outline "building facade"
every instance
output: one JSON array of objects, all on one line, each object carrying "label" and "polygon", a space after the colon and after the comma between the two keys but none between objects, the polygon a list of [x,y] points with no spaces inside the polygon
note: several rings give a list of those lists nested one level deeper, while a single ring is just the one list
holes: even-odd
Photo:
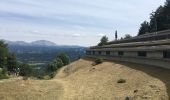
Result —
[{"label": "building facade", "polygon": [[[98,58],[98,57],[111,60],[125,61],[130,62],[143,64],[152,65],[156,66],[170,69],[170,31],[168,30],[167,29],[164,33],[158,32],[158,34],[155,34],[151,33],[151,35],[147,35],[139,36],[124,40],[114,41],[116,42],[111,42],[110,44],[102,46],[98,46],[90,47],[90,48],[86,50],[86,55],[89,57]],[[125,42],[127,41],[132,41],[130,42]],[[147,40],[148,41],[143,41],[143,40]],[[132,40],[136,39],[135,40],[135,41]],[[159,38],[158,36],[159,33]],[[149,39],[151,40],[148,40]]]}]

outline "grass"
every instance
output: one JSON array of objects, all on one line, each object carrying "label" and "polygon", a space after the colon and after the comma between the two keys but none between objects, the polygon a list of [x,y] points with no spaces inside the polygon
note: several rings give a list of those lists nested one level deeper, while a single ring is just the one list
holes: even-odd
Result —
[{"label": "grass", "polygon": [[[54,78],[50,80],[34,80],[30,79],[26,81],[20,79],[16,79],[0,80],[0,100],[38,100],[123,100],[128,99],[127,97],[131,98],[135,100],[140,100],[144,97],[150,97],[149,100],[168,100],[168,94],[170,95],[168,91],[170,88],[170,79],[167,77],[170,76],[170,70],[164,69],[160,69],[155,67],[151,67],[144,65],[140,65],[128,63],[129,64],[110,62],[104,62],[101,64],[93,66],[94,60],[89,60],[81,59],[73,63],[60,69],[56,75],[52,75]],[[120,79],[122,84],[122,80],[126,80],[126,84],[121,85],[116,82]],[[48,79],[49,76],[43,76]],[[133,90],[139,90],[134,93]],[[94,71],[90,69],[95,68]],[[138,67],[141,70],[137,70]],[[160,77],[156,77],[157,74]],[[154,86],[152,86],[153,84],[154,82]]]},{"label": "grass", "polygon": [[119,83],[126,83],[126,80],[124,79],[120,79],[116,82]]},{"label": "grass", "polygon": [[94,62],[95,64],[96,65],[103,63],[103,59],[101,58],[97,58],[97,60],[96,58]]}]

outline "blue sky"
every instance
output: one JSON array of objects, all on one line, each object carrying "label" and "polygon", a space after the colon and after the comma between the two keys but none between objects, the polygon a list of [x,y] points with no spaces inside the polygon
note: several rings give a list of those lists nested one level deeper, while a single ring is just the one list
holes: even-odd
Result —
[{"label": "blue sky", "polygon": [[97,44],[100,39],[103,35],[107,35],[111,41],[114,39],[115,30],[118,30],[118,36],[121,37],[127,34],[136,35],[140,26],[141,22],[145,20],[149,20],[149,14],[159,6],[164,4],[165,0],[0,0],[0,38],[13,41],[25,41],[29,42],[37,40],[48,40],[60,45],[76,45],[89,46]]}]

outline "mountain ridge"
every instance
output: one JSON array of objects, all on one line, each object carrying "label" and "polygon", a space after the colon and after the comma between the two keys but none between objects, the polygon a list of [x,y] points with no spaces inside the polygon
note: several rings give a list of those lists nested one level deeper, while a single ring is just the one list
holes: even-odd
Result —
[{"label": "mountain ridge", "polygon": [[20,41],[16,41],[2,40],[3,41],[7,44],[11,46],[16,46],[14,45],[19,46],[41,46],[54,47],[60,46],[65,47],[82,47],[84,46],[74,45],[59,45],[53,42],[46,40],[38,40],[30,42]]}]

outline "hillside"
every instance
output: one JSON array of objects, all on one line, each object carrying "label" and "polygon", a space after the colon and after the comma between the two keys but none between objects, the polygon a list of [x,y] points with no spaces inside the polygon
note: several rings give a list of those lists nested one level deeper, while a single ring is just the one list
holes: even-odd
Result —
[{"label": "hillside", "polygon": [[[58,73],[54,79],[50,80],[29,80],[25,81],[19,78],[15,79],[1,80],[0,83],[0,100],[57,100],[124,100],[130,98],[137,100],[168,100],[168,94],[170,97],[170,70],[158,68],[150,66],[134,64],[130,63],[114,62],[109,62],[107,61],[99,65],[93,66],[93,62],[92,59],[81,59],[75,62],[74,62],[69,65],[62,68]],[[127,83],[116,83],[120,79],[125,79]]]},{"label": "hillside", "polygon": [[39,63],[46,63],[51,61],[55,58],[57,54],[62,52],[66,53],[69,57],[71,61],[73,61],[77,59],[77,57],[81,55],[82,57],[85,53],[85,49],[86,49],[85,47],[75,46],[44,46],[46,45],[42,46],[38,46],[32,45],[27,46],[19,45],[10,45],[8,46],[10,51],[16,54],[18,60],[22,62],[28,63],[32,62]]}]

